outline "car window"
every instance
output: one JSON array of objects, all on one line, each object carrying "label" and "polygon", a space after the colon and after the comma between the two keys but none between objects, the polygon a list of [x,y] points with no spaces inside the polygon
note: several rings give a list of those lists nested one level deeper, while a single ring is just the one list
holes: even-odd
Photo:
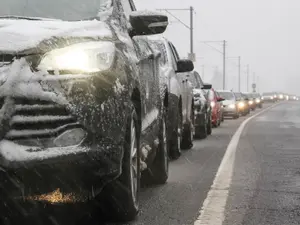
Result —
[{"label": "car window", "polygon": [[130,1],[131,0],[124,0],[120,1],[122,2],[123,9],[125,14],[128,19],[129,17],[129,16],[134,9]]},{"label": "car window", "polygon": [[219,95],[226,100],[235,100],[235,97],[233,93],[231,92],[219,92]]},{"label": "car window", "polygon": [[168,43],[171,55],[172,65],[175,71],[177,71],[177,60],[172,47],[172,45],[170,42]]},{"label": "car window", "polygon": [[175,57],[175,58],[177,62],[180,58],[180,57],[174,45],[171,43],[171,48]]},{"label": "car window", "polygon": [[213,91],[211,90],[209,90],[208,94],[208,98],[210,101],[214,100],[214,98],[215,96]]}]

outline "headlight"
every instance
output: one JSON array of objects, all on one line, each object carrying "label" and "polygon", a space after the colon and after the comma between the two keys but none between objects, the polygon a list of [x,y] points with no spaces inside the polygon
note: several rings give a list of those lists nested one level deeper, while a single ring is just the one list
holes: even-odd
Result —
[{"label": "headlight", "polygon": [[262,100],[264,100],[264,97],[262,97]]},{"label": "headlight", "polygon": [[260,100],[258,99],[256,99],[256,103],[260,103]]},{"label": "headlight", "polygon": [[249,100],[249,104],[252,105],[253,103],[252,99],[250,102]]},{"label": "headlight", "polygon": [[283,95],[278,96],[281,98],[279,99],[283,99]]},{"label": "headlight", "polygon": [[271,100],[273,100],[273,97],[271,97]]},{"label": "headlight", "polygon": [[235,104],[231,104],[230,103],[229,108],[234,109],[236,108]]},{"label": "headlight", "polygon": [[211,106],[212,108],[215,107],[216,103],[215,102],[211,102]]},{"label": "headlight", "polygon": [[111,42],[87,42],[73,45],[63,48],[53,50],[45,54],[40,63],[38,69],[50,71],[71,71],[91,73],[96,72],[107,70],[111,67],[115,54],[115,45]]},{"label": "headlight", "polygon": [[242,108],[246,105],[242,102],[241,102],[238,104],[239,108]]},{"label": "headlight", "polygon": [[293,99],[295,100],[296,98],[294,95]]}]

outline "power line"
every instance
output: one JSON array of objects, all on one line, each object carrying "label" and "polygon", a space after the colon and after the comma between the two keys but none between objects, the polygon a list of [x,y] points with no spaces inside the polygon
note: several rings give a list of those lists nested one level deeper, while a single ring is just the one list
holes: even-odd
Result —
[{"label": "power line", "polygon": [[210,47],[216,51],[222,54],[223,56],[223,52],[215,47],[205,42],[198,41],[200,42],[198,43],[204,44]]},{"label": "power line", "polygon": [[173,14],[166,9],[165,11],[179,22],[188,29],[190,29],[190,27],[185,23]]}]

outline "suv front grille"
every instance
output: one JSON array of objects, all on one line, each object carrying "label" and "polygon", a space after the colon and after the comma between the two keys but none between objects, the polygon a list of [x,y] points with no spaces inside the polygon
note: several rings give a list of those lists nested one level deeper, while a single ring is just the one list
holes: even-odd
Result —
[{"label": "suv front grille", "polygon": [[67,130],[82,127],[76,122],[76,118],[71,115],[67,110],[66,107],[52,102],[46,101],[36,100],[32,100],[17,98],[15,101],[15,112],[10,122],[10,129],[5,138],[9,140],[39,139],[52,138],[56,137]]}]

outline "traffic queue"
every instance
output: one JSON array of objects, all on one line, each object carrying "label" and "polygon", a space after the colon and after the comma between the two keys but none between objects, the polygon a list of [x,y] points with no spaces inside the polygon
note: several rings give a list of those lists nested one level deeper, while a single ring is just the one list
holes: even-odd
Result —
[{"label": "traffic queue", "polygon": [[[8,191],[0,193],[4,209],[0,208],[2,214],[5,210],[17,212],[19,208],[30,211],[39,203],[58,204],[66,206],[81,205],[88,202],[94,211],[103,210],[102,203],[107,212],[114,214],[119,220],[126,221],[133,220],[139,213],[139,195],[141,183],[164,184],[168,181],[170,159],[179,159],[183,150],[192,149],[195,139],[204,139],[209,135],[229,117],[236,119],[262,107],[265,101],[275,102],[279,99],[298,100],[297,96],[274,92],[264,94],[235,92],[227,90],[217,90],[210,84],[205,83],[194,67],[193,61],[181,58],[172,42],[160,36],[167,28],[169,21],[168,17],[160,12],[136,11],[133,0],[129,2],[117,0],[112,3],[103,5],[99,21],[93,20],[68,22],[61,20],[54,21],[20,17],[4,19],[1,23],[0,32],[4,37],[15,33],[14,44],[8,39],[3,39],[0,58],[2,69],[0,74],[4,81],[0,85],[0,174],[2,178],[1,188]],[[19,27],[34,27],[29,37],[35,40],[26,42],[28,31]]]}]

